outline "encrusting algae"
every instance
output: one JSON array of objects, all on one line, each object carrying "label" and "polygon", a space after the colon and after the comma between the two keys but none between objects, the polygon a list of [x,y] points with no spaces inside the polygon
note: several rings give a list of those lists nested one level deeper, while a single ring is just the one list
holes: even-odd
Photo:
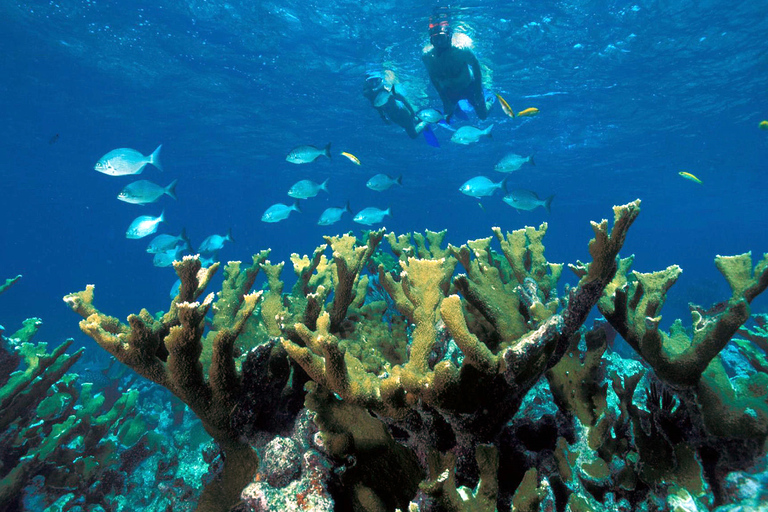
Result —
[{"label": "encrusting algae", "polygon": [[[174,393],[191,408],[223,451],[226,461],[219,479],[208,485],[198,506],[199,511],[278,510],[290,501],[298,511],[310,492],[333,499],[338,509],[374,511],[415,510],[547,510],[552,509],[607,510],[689,498],[704,508],[722,499],[722,474],[749,466],[726,455],[713,455],[712,446],[722,444],[763,455],[768,429],[768,398],[765,367],[746,381],[728,378],[717,355],[750,317],[749,303],[768,286],[768,258],[753,268],[748,254],[716,261],[731,286],[733,297],[711,311],[695,310],[692,336],[677,322],[668,334],[660,330],[658,312],[680,269],[651,274],[628,273],[632,258],[619,259],[619,252],[640,208],[638,201],[614,208],[614,223],[592,223],[595,236],[588,245],[592,261],[568,266],[580,280],[560,296],[557,289],[564,265],[547,262],[543,252],[546,224],[475,240],[460,246],[443,246],[445,232],[402,235],[369,230],[362,241],[351,235],[329,237],[311,256],[291,256],[297,283],[286,295],[281,275],[285,263],[272,264],[263,250],[246,269],[238,262],[228,263],[221,292],[203,296],[219,264],[204,269],[195,256],[173,264],[183,284],[166,314],[153,316],[144,310],[123,323],[95,309],[92,286],[64,298],[84,318],[79,327],[120,361]],[[336,468],[296,496],[288,496],[290,486],[272,489],[274,504],[240,491],[250,482],[264,482],[268,470],[254,448],[275,435],[287,436],[304,402],[320,432],[307,452],[321,450]],[[626,362],[609,351],[617,331],[645,362]],[[595,305],[608,321],[589,329],[583,326]],[[260,271],[266,276],[266,289],[251,292]],[[762,339],[760,329],[742,332]],[[760,353],[750,356],[759,368]]]}]

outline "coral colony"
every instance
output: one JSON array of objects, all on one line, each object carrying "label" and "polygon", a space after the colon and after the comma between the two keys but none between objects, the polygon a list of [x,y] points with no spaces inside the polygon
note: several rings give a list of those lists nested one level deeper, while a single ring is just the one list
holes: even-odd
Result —
[{"label": "coral colony", "polygon": [[[557,293],[564,265],[547,262],[543,251],[547,224],[471,241],[459,247],[442,245],[446,232],[402,235],[369,230],[361,240],[351,235],[327,237],[312,255],[291,257],[296,282],[288,293],[282,275],[284,263],[270,263],[267,250],[253,256],[251,263],[228,262],[220,292],[206,291],[220,264],[203,267],[197,256],[173,263],[182,285],[166,312],[153,315],[144,309],[123,322],[97,310],[93,285],[63,299],[81,317],[80,328],[118,361],[173,394],[193,412],[214,442],[189,444],[191,417],[181,409],[173,425],[161,419],[172,407],[137,407],[138,390],[97,390],[68,372],[84,351],[67,354],[70,340],[51,352],[30,340],[40,322],[34,319],[4,341],[3,360],[0,508],[65,510],[332,511],[495,511],[705,510],[728,504],[754,505],[765,499],[764,457],[768,435],[768,329],[765,315],[751,315],[750,304],[768,285],[768,254],[754,266],[750,254],[716,258],[715,264],[730,285],[732,296],[708,309],[691,304],[692,326],[675,321],[667,332],[660,328],[660,310],[681,270],[676,266],[648,274],[631,271],[632,257],[620,259],[619,252],[640,209],[638,201],[614,208],[614,223],[592,223],[591,262],[569,265],[579,282]],[[265,277],[264,289],[253,289],[260,273]],[[585,325],[595,309],[603,318]]]}]

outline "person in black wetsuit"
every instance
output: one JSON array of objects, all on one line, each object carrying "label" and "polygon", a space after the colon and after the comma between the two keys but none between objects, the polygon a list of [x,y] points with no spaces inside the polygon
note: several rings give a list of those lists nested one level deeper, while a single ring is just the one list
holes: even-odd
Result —
[{"label": "person in black wetsuit", "polygon": [[465,99],[472,105],[478,117],[482,120],[486,119],[488,115],[488,106],[485,99],[482,84],[482,73],[478,60],[470,48],[455,36],[447,15],[439,14],[431,17],[429,26],[430,44],[425,47],[423,51],[422,60],[428,72],[431,82],[437,91],[443,103],[445,118],[450,120],[460,100]]},{"label": "person in black wetsuit", "polygon": [[408,99],[397,91],[394,84],[389,84],[380,74],[370,73],[366,77],[362,94],[368,99],[384,121],[388,123],[392,122],[402,127],[411,138],[416,138],[428,124],[419,120]]}]

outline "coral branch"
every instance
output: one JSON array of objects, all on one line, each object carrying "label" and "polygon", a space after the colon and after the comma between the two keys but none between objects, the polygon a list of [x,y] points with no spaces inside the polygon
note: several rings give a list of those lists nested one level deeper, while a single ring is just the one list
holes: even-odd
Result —
[{"label": "coral branch", "polygon": [[702,374],[713,359],[739,330],[750,315],[750,302],[765,289],[768,281],[768,258],[764,257],[753,270],[749,253],[733,257],[716,257],[716,264],[731,286],[732,297],[711,313],[693,310],[693,336],[688,336],[679,321],[675,323],[668,334],[660,331],[659,326],[661,319],[659,315],[668,291],[682,272],[678,266],[672,266],[663,271],[647,274],[633,272],[634,281],[615,289],[609,301],[601,300],[600,311],[617,331],[653,368],[661,379],[675,386],[684,387],[696,386]]},{"label": "coral branch", "polygon": [[0,295],[4,292],[14,284],[21,279],[22,275],[20,274],[16,276],[15,277],[6,279],[4,283],[0,286]]},{"label": "coral branch", "polygon": [[[129,316],[127,326],[101,313],[93,305],[93,288],[64,298],[74,311],[89,315],[80,324],[82,330],[118,359],[145,377],[167,388],[186,403],[202,421],[205,428],[225,452],[225,461],[221,478],[206,487],[197,509],[201,511],[226,510],[237,501],[240,491],[249,482],[258,466],[258,457],[248,444],[244,443],[231,421],[232,414],[239,403],[240,383],[234,361],[234,345],[257,306],[261,293],[247,294],[267,253],[255,255],[249,268],[241,270],[238,262],[230,263],[227,267],[224,285],[217,301],[212,329],[205,338],[205,316],[213,307],[214,294],[210,293],[201,303],[183,300],[201,296],[216,268],[202,269],[198,257],[186,257],[174,265],[182,283],[179,296],[172,302],[170,311],[157,321],[144,310],[138,315]],[[204,352],[204,346],[211,350]]]}]

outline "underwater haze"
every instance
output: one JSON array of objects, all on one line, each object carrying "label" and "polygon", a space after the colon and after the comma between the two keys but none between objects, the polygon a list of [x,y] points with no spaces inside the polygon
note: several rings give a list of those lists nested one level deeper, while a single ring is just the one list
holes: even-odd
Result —
[{"label": "underwater haze", "polygon": [[[38,338],[54,345],[69,337],[93,360],[109,361],[109,356],[79,329],[78,319],[61,298],[94,283],[100,309],[122,320],[144,307],[153,313],[167,309],[176,277],[173,267],[156,267],[146,247],[156,234],[188,234],[192,255],[207,236],[232,234],[217,254],[218,261],[250,261],[251,255],[269,247],[271,262],[288,261],[292,253],[309,254],[328,236],[383,227],[396,234],[447,230],[446,241],[458,245],[491,235],[494,225],[506,232],[547,222],[547,260],[557,262],[589,261],[590,222],[613,217],[611,208],[640,198],[642,211],[628,235],[620,256],[635,255],[634,271],[650,272],[678,264],[684,271],[668,298],[662,323],[666,329],[675,317],[690,322],[689,301],[708,307],[731,296],[728,284],[713,263],[715,256],[752,252],[755,263],[768,249],[768,130],[760,127],[768,117],[768,0],[480,1],[446,4],[417,0],[132,1],[85,0],[29,1],[0,1],[0,114],[0,167],[2,171],[0,282],[21,273],[22,279],[0,297],[0,322],[11,332],[30,316],[44,319]],[[438,145],[421,135],[412,139],[395,123],[386,123],[362,92],[367,76],[389,74],[416,109],[444,108],[422,62],[430,17],[438,7],[449,13],[454,30],[469,37],[483,72],[483,85],[491,98],[502,97],[516,113],[534,107],[538,115],[509,117],[497,98],[483,121],[469,108],[446,125],[432,125]],[[478,175],[505,182],[506,190],[534,191],[541,199],[554,196],[550,208],[515,209],[503,200],[503,189],[479,199],[458,191],[464,182]],[[150,163],[137,175],[112,176],[94,169],[99,159],[119,147],[149,155],[160,145],[161,170]],[[287,191],[301,179],[328,184],[279,222],[262,222],[262,215],[274,203],[294,204]],[[176,179],[175,199],[166,194],[146,206],[117,200],[122,189],[135,180],[148,180],[164,188]],[[129,226],[138,216],[158,216],[165,214],[157,232],[136,240],[125,237]],[[492,136],[467,145],[451,142],[453,131],[466,124],[484,129],[493,124]],[[330,155],[297,165],[285,159],[296,146],[311,145],[322,151],[330,142]],[[507,175],[493,168],[508,153],[536,159]],[[353,215],[370,206],[392,213],[370,226],[354,222]],[[342,208],[349,201],[351,210],[330,226],[317,225],[326,207]],[[365,184],[379,172],[403,181],[378,192]],[[753,302],[753,312],[766,312],[766,296]],[[578,281],[566,268],[565,281]]]}]

